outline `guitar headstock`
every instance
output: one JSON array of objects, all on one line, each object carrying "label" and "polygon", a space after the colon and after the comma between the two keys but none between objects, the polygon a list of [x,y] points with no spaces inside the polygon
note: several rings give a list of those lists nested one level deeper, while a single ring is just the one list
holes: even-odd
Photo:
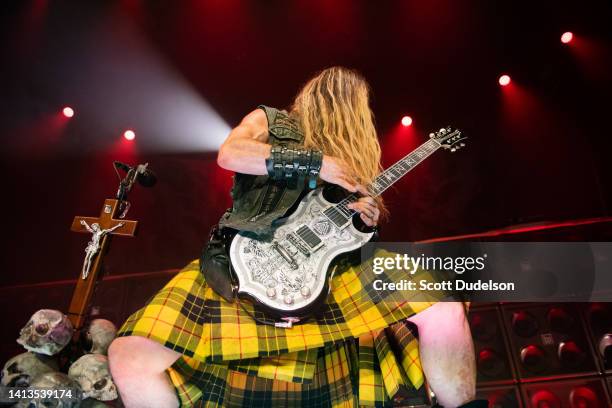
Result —
[{"label": "guitar headstock", "polygon": [[429,137],[437,141],[443,148],[448,149],[452,152],[454,152],[465,146],[464,140],[468,138],[462,135],[461,131],[457,129],[453,129],[449,126],[450,127],[442,128],[434,133],[430,133]]}]

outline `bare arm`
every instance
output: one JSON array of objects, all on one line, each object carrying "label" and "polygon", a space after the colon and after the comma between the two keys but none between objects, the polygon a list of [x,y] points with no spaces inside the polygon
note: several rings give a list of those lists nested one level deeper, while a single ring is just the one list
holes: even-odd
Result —
[{"label": "bare arm", "polygon": [[85,220],[81,220],[80,222],[89,232],[93,233],[93,231],[90,226],[89,226]]},{"label": "bare arm", "polygon": [[121,227],[125,224],[122,223],[120,223],[104,231],[107,232],[112,232]]},{"label": "bare arm", "polygon": [[268,142],[268,126],[266,114],[260,109],[256,109],[244,117],[240,124],[233,129],[221,147],[218,154],[217,162],[219,166],[225,169],[240,173],[256,175],[263,175],[267,174],[265,161],[270,155],[271,146]]},{"label": "bare arm", "polygon": [[[225,169],[241,173],[255,175],[267,175],[266,160],[270,155],[271,146],[268,142],[269,135],[267,118],[263,110],[256,109],[243,118],[240,124],[232,130],[220,149],[217,158],[218,165]],[[326,155],[324,155],[320,174],[321,179],[330,183],[338,185],[351,192],[365,191],[364,187],[357,184],[356,179],[346,164],[340,159]]]}]

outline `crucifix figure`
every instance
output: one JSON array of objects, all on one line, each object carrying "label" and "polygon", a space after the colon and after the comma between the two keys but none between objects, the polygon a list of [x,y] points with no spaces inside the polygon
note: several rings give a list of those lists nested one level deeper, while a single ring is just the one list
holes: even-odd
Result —
[{"label": "crucifix figure", "polygon": [[138,222],[121,218],[118,214],[122,214],[120,201],[115,199],[106,199],[99,217],[86,217],[78,216],[74,218],[71,229],[73,231],[92,234],[91,238],[86,247],[81,276],[78,280],[68,312],[68,316],[76,329],[81,328],[86,318],[88,306],[93,294],[95,286],[101,275],[103,257],[108,250],[111,238],[115,235],[131,237],[135,235]]},{"label": "crucifix figure", "polygon": [[100,241],[103,236],[110,232],[111,233],[125,224],[119,223],[112,227],[107,229],[101,229],[99,223],[92,223],[91,226],[84,220],[80,220],[81,225],[82,225],[92,234],[92,238],[89,242],[85,250],[86,256],[83,264],[82,273],[82,279],[86,279],[89,273],[92,258],[99,252],[100,248]]}]

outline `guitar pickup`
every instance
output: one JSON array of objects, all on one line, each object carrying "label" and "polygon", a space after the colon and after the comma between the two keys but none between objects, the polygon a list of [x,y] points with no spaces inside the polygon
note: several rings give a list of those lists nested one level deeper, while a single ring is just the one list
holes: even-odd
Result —
[{"label": "guitar pickup", "polygon": [[319,236],[314,233],[307,225],[303,225],[295,231],[295,234],[309,247],[312,252],[320,247],[323,243]]},{"label": "guitar pickup", "polygon": [[308,257],[311,255],[310,249],[309,248],[307,244],[293,233],[289,233],[286,237],[289,242],[294,246],[304,255]]},{"label": "guitar pickup", "polygon": [[344,227],[349,223],[350,219],[350,215],[345,214],[340,210],[332,206],[323,211],[324,216],[328,218],[338,229],[342,229]]}]

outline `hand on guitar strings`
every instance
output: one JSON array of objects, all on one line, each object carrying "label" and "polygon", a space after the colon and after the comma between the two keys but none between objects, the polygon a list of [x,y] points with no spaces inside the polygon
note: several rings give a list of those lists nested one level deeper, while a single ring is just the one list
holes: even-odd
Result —
[{"label": "hand on guitar strings", "polygon": [[327,182],[338,185],[343,188],[353,193],[358,193],[362,194],[358,201],[348,204],[347,207],[358,212],[362,221],[369,227],[373,227],[377,225],[380,214],[380,211],[375,200],[369,194],[368,190],[362,185],[357,182],[357,178],[353,175],[349,166],[341,159],[325,155],[323,159],[320,175],[321,179]]},{"label": "hand on guitar strings", "polygon": [[348,204],[346,208],[352,209],[358,212],[362,221],[369,227],[373,227],[377,225],[380,214],[380,211],[374,198],[368,195],[369,194],[366,188],[358,184],[357,191],[364,196],[362,196],[356,201]]}]

